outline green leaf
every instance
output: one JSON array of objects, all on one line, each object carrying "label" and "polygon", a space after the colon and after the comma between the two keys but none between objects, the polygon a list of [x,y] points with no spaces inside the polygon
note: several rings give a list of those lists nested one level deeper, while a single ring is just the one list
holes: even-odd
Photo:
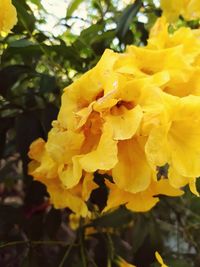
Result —
[{"label": "green leaf", "polygon": [[31,10],[27,4],[22,0],[13,0],[13,4],[14,4],[17,10],[18,18],[18,24],[23,28],[29,32],[32,32],[34,29],[35,22],[36,20]]},{"label": "green leaf", "polygon": [[146,222],[146,218],[143,216],[139,214],[138,214],[135,221],[134,222],[134,226],[132,232],[132,239],[134,244],[133,249],[134,254],[140,247],[141,247],[144,242],[145,239],[149,233],[148,224]]},{"label": "green leaf", "polygon": [[83,1],[84,0],[72,0],[69,4],[67,11],[66,17],[70,17],[73,13]]},{"label": "green leaf", "polygon": [[38,6],[38,8],[39,8],[43,10],[44,10],[44,8],[40,0],[28,0],[30,1],[34,4]]},{"label": "green leaf", "polygon": [[34,43],[26,39],[19,39],[21,40],[16,40],[10,43],[9,46],[10,47],[15,47],[16,48],[21,47],[25,47],[34,45]]},{"label": "green leaf", "polygon": [[43,74],[41,77],[40,84],[40,92],[42,93],[46,93],[55,91],[57,86],[56,85],[56,80],[54,76],[51,76],[47,74]]},{"label": "green leaf", "polygon": [[164,258],[164,262],[167,264],[169,265],[167,266],[180,267],[192,267],[193,265],[190,261],[190,264],[187,260],[186,262],[186,259],[167,259],[165,260]]},{"label": "green leaf", "polygon": [[[9,60],[11,60],[16,57],[19,56],[21,57],[25,64],[33,66],[32,62],[34,59],[34,61],[38,60],[43,53],[39,45],[28,45],[30,46],[19,47],[21,46],[16,47],[12,47],[8,46],[8,47],[4,52],[2,56],[2,62],[5,63]],[[22,62],[21,60],[20,62]]]},{"label": "green leaf", "polygon": [[134,17],[138,12],[142,6],[142,1],[140,0],[136,0],[134,4],[130,5],[127,6],[122,14],[122,15],[119,20],[117,28],[117,35],[120,39],[124,38]]},{"label": "green leaf", "polygon": [[92,224],[96,227],[98,226],[103,227],[115,227],[115,228],[124,226],[131,222],[133,219],[134,214],[123,207],[120,207],[120,208],[110,213],[106,213],[106,214],[94,220]]},{"label": "green leaf", "polygon": [[0,82],[1,86],[0,90],[0,94],[6,98],[6,96],[7,98],[9,93],[8,92],[11,88],[19,79],[21,75],[29,73],[32,71],[30,67],[29,66],[21,65],[10,65],[12,66],[8,66],[0,70]]}]

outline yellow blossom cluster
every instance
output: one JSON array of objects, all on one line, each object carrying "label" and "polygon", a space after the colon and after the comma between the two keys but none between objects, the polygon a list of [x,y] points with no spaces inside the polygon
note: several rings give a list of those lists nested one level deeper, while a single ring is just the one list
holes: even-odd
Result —
[{"label": "yellow blossom cluster", "polygon": [[6,35],[4,34],[10,32],[10,31],[17,22],[17,13],[15,8],[12,4],[11,0],[0,0],[0,35]]},{"label": "yellow blossom cluster", "polygon": [[[165,18],[161,17],[152,28],[148,42],[145,47],[128,46],[125,53],[116,53],[110,50],[106,50],[97,65],[64,90],[61,107],[57,120],[52,123],[53,127],[49,133],[47,142],[41,139],[36,140],[30,147],[29,155],[32,160],[29,166],[29,173],[36,179],[46,184],[52,202],[56,208],[68,207],[73,211],[81,216],[86,217],[89,213],[86,203],[91,193],[97,186],[93,180],[94,172],[111,175],[112,179],[104,179],[109,192],[107,203],[104,212],[124,204],[129,210],[143,212],[150,210],[159,200],[159,195],[178,196],[183,194],[182,187],[189,185],[191,191],[197,195],[196,180],[200,175],[200,30],[192,30],[183,26],[173,33],[168,33],[168,25]],[[164,166],[167,170],[164,176],[158,177],[159,169]]]},{"label": "yellow blossom cluster", "polygon": [[185,19],[188,20],[192,20],[199,19],[200,17],[200,1],[198,0],[160,0],[161,6],[161,7],[163,10],[163,15],[169,20],[167,21],[173,22],[177,20],[180,15]]}]

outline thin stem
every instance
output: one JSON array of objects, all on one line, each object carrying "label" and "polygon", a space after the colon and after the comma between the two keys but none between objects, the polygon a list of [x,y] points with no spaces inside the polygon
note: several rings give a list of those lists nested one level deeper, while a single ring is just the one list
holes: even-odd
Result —
[{"label": "thin stem", "polygon": [[1,244],[0,243],[0,248],[8,247],[11,246],[22,245],[26,244],[37,245],[70,245],[68,244],[64,241],[54,241],[48,240],[50,241],[46,240],[48,241],[43,240],[39,241],[34,241],[24,240],[22,241],[17,241],[9,242]]},{"label": "thin stem", "polygon": [[67,249],[58,267],[63,267],[64,264],[71,250],[74,245],[74,243],[71,243]]},{"label": "thin stem", "polygon": [[3,248],[11,246],[20,245],[27,244],[30,242],[28,241],[14,241],[12,242],[4,243],[0,245],[0,248]]},{"label": "thin stem", "polygon": [[111,261],[112,262],[114,258],[115,250],[114,248],[112,239],[109,233],[107,231],[107,235],[106,233],[107,236],[108,246],[109,251],[108,249],[109,253],[109,257]]},{"label": "thin stem", "polygon": [[84,228],[82,227],[83,223],[82,218],[80,220],[80,227],[79,231],[78,235],[79,233],[80,247],[80,252],[82,261],[83,267],[87,267],[87,263],[85,250],[84,245]]},{"label": "thin stem", "polygon": [[94,267],[98,267],[93,258],[90,258],[89,260]]}]

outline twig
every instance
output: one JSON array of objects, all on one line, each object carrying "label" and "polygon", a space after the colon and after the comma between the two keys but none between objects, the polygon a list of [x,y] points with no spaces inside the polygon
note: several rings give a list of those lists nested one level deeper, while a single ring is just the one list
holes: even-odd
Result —
[{"label": "twig", "polygon": [[23,245],[27,244],[36,245],[70,245],[68,244],[64,241],[57,241],[45,240],[47,241],[43,240],[37,241],[24,240],[22,241],[17,241],[9,242],[1,244],[0,243],[0,248],[11,247],[9,246]]},{"label": "twig", "polygon": [[68,256],[71,250],[74,245],[74,243],[71,243],[67,249],[58,267],[63,267],[64,264],[66,259],[67,259]]}]

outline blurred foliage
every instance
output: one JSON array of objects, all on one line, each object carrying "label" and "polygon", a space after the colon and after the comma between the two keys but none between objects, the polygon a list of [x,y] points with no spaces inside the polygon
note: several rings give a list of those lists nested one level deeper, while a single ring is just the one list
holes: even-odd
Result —
[{"label": "blurred foliage", "polygon": [[[176,199],[163,198],[159,205],[150,212],[143,214],[129,212],[123,207],[109,214],[102,215],[96,214],[97,218],[89,222],[80,221],[80,225],[77,230],[72,230],[69,226],[70,210],[55,210],[49,203],[45,186],[35,181],[27,175],[27,164],[29,160],[27,154],[30,143],[38,137],[46,138],[51,125],[51,121],[56,118],[60,103],[60,98],[63,88],[69,84],[80,75],[95,65],[106,48],[111,48],[116,51],[122,52],[128,44],[143,45],[147,42],[149,29],[161,12],[154,4],[152,0],[145,1],[137,0],[125,7],[121,1],[107,0],[93,0],[89,1],[73,0],[66,8],[66,17],[60,19],[59,24],[63,29],[56,34],[44,30],[45,20],[48,14],[40,0],[12,0],[18,12],[18,23],[7,37],[0,39],[0,53],[1,57],[0,68],[0,266],[9,267],[38,267],[42,266],[55,267],[115,266],[115,260],[118,255],[139,267],[158,266],[155,262],[154,251],[158,250],[171,267],[200,266],[200,240],[198,235],[200,228],[200,201],[188,192],[184,197]],[[92,195],[90,201],[102,208],[106,202],[107,192],[101,185]],[[87,20],[81,17],[81,6],[87,4]],[[78,35],[75,30],[80,27],[80,21],[83,27]]]}]

